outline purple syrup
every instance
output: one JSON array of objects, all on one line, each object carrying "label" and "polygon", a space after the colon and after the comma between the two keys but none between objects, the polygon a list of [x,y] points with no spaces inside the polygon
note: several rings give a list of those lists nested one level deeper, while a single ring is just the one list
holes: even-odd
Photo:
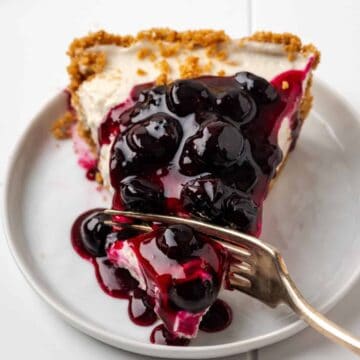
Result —
[{"label": "purple syrup", "polygon": [[[164,291],[161,295],[163,304],[161,311],[161,315],[171,322],[177,311],[172,304],[174,302],[191,310],[197,309],[201,301],[205,302],[203,306],[207,306],[206,301],[214,301],[207,294],[202,292],[202,283],[199,279],[204,279],[207,290],[211,284],[207,283],[211,279],[219,286],[218,278],[222,277],[222,272],[225,267],[224,251],[215,243],[213,244],[203,237],[198,239],[190,228],[185,228],[181,226],[173,226],[168,228],[168,232],[164,235],[164,230],[160,228],[156,231],[160,234],[157,240],[151,233],[133,237],[134,233],[128,232],[129,239],[137,249],[138,257],[144,261],[143,265],[146,272],[155,279],[158,287]],[[99,219],[99,213],[104,209],[98,208],[86,212],[79,216],[74,223],[71,233],[72,244],[76,252],[94,266],[95,274],[100,287],[107,295],[117,298],[129,300],[128,311],[130,319],[139,326],[149,326],[156,322],[158,318],[154,310],[155,300],[143,290],[138,287],[138,283],[126,269],[117,267],[107,256],[94,256],[85,248],[89,246],[89,238],[84,239],[84,228],[90,219]],[[179,338],[167,330],[164,325],[155,328],[151,336],[151,341],[171,345],[188,345],[189,339]],[[177,280],[171,281],[166,272],[176,264],[178,260],[184,263],[178,265],[186,275],[188,285],[177,287]],[[124,233],[116,229],[109,235],[97,227],[96,235],[105,236],[110,247],[120,245],[123,240]],[[146,257],[151,254],[141,252],[140,248],[150,250],[158,247],[158,263],[151,267]],[[174,256],[175,251],[180,244],[184,248]],[[205,264],[202,258],[208,258],[211,263]],[[225,327],[223,323],[216,326],[219,330]],[[219,308],[222,314],[226,312],[220,307],[215,307],[214,311]],[[110,239],[115,238],[115,243]],[[215,294],[219,292],[217,287]],[[226,323],[230,323],[229,317]],[[106,243],[105,239],[102,243]],[[218,274],[214,273],[214,269]]]},{"label": "purple syrup", "polygon": [[130,93],[130,97],[134,102],[138,101],[139,97],[142,92],[150,89],[155,86],[155,83],[153,82],[147,82],[149,83],[138,84],[140,85],[135,85],[132,89]]},{"label": "purple syrup", "polygon": [[207,332],[215,332],[222,331],[230,325],[232,321],[232,312],[230,307],[222,300],[218,299],[212,305],[208,311],[203,318],[200,324],[200,330]]},{"label": "purple syrup", "polygon": [[130,274],[127,270],[123,268],[119,268],[115,266],[105,257],[103,258],[92,258],[92,262],[95,268],[96,277],[100,286],[106,294],[116,298],[131,298],[133,290],[137,289],[138,283]]},{"label": "purple syrup", "polygon": [[[281,121],[287,114],[291,113],[301,97],[304,72],[292,70],[281,75],[270,83],[264,79],[253,74],[244,72],[227,77],[206,76],[188,80],[179,80],[169,85],[148,88],[148,84],[135,88],[133,99],[138,101],[130,108],[118,114],[115,119],[111,111],[105,119],[104,124],[111,123],[114,128],[115,140],[111,150],[110,180],[115,192],[113,204],[115,208],[134,210],[160,211],[170,214],[195,217],[221,225],[227,226],[258,236],[261,230],[262,204],[271,181],[282,158],[282,154],[277,142],[277,136]],[[162,197],[143,196],[144,183],[148,189],[159,188],[155,193]],[[131,192],[124,192],[121,184],[130,180],[135,184]],[[284,90],[282,85],[285,80],[290,86]]]},{"label": "purple syrup", "polygon": [[130,97],[125,101],[111,108],[103,122],[101,124],[98,133],[99,144],[110,144],[111,140],[111,136],[114,136],[118,134],[120,130],[119,127],[119,119],[122,113],[124,113],[127,109],[131,108],[138,99],[141,93],[146,90],[154,86],[153,81],[148,83],[142,84],[136,86],[131,90]]},{"label": "purple syrup", "polygon": [[[169,331],[175,334],[179,332],[190,337],[195,334],[202,314],[216,299],[220,289],[222,280],[227,267],[227,253],[219,244],[202,235],[195,232],[190,228],[184,225],[161,226],[150,232],[128,239],[126,246],[130,247],[139,264],[147,285],[147,293],[156,295],[157,313]],[[123,254],[124,242],[114,242],[107,251],[108,258],[115,263],[126,266],[127,261],[124,257],[127,253]]]},{"label": "purple syrup", "polygon": [[74,223],[73,224],[71,230],[71,242],[73,247],[78,254],[79,255],[86,260],[87,260],[91,261],[93,258],[85,248],[83,242],[81,234],[81,228],[84,221],[90,216],[97,213],[97,212],[105,210],[102,208],[96,208],[87,211],[78,216]]},{"label": "purple syrup", "polygon": [[186,346],[190,344],[190,340],[186,338],[181,338],[174,335],[169,332],[163,324],[161,324],[156,327],[153,330],[150,336],[150,339],[151,343],[164,345],[179,346]]},{"label": "purple syrup", "polygon": [[83,223],[90,215],[95,214],[103,209],[97,208],[86,212],[79,216],[74,223],[71,230],[71,241],[74,249],[80,256],[91,263],[94,267],[96,278],[102,290],[110,296],[118,298],[129,298],[133,290],[137,288],[138,283],[130,274],[126,269],[118,268],[113,265],[106,257],[94,257],[85,249],[81,235],[81,227]]},{"label": "purple syrup", "polygon": [[119,129],[117,120],[122,113],[133,105],[133,101],[131,99],[127,99],[127,100],[113,107],[109,112],[107,116],[106,121],[103,121],[100,126],[98,132],[99,144],[110,144],[111,140],[111,136],[113,136],[119,133]]},{"label": "purple syrup", "polygon": [[154,306],[153,299],[146,294],[146,292],[138,288],[134,290],[132,295],[129,301],[128,311],[130,319],[136,324],[140,326],[147,326],[151,325],[155,323],[157,319],[157,315],[155,313],[153,309]]}]

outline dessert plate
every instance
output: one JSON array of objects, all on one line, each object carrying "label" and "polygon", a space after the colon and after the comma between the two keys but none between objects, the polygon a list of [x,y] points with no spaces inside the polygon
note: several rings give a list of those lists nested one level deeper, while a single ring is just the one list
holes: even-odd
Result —
[{"label": "dessert plate", "polygon": [[[285,339],[305,327],[286,307],[273,310],[240,293],[225,291],[220,296],[232,306],[234,317],[232,325],[222,332],[213,334],[202,333],[187,347],[174,347],[150,344],[149,337],[152,327],[139,327],[130,322],[127,312],[127,301],[111,298],[103,293],[90,270],[93,266],[77,256],[70,243],[70,227],[78,214],[91,208],[110,205],[110,196],[104,190],[94,191],[95,183],[86,180],[84,173],[76,163],[70,141],[58,142],[53,139],[49,130],[54,119],[63,113],[66,107],[66,96],[61,93],[49,102],[32,121],[15,149],[8,171],[4,200],[5,228],[10,249],[20,269],[30,284],[44,300],[72,325],[87,334],[116,347],[142,354],[171,358],[211,358],[243,352]],[[294,279],[311,304],[325,312],[338,302],[357,280],[360,272],[358,257],[360,250],[360,234],[357,228],[357,216],[360,212],[360,163],[357,158],[360,151],[360,124],[350,106],[322,82],[315,81],[314,92],[316,102],[310,118],[306,122],[298,144],[289,161],[265,202],[263,238],[281,251]]]}]

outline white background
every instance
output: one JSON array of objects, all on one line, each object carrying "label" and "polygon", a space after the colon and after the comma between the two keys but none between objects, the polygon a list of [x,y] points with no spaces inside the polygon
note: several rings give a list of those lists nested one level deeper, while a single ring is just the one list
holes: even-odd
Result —
[{"label": "white background", "polygon": [[[65,51],[72,38],[101,28],[120,33],[127,33],[154,26],[169,26],[179,29],[206,27],[224,29],[232,36],[240,37],[252,31],[263,29],[294,32],[301,36],[305,42],[313,42],[321,49],[323,57],[317,75],[350,101],[360,114],[360,1],[354,0],[331,1],[287,0],[172,0],[150,0],[138,1],[102,0],[22,1],[0,0],[0,186],[3,187],[3,178],[8,160],[15,142],[33,116],[47,100],[66,86],[67,81],[65,69],[67,62]],[[33,359],[139,359],[143,358],[110,347],[88,337],[71,328],[53,313],[35,294],[28,286],[18,270],[8,251],[4,237],[0,232],[0,359],[21,359],[25,357]],[[290,339],[247,355],[232,357],[241,360],[257,358],[261,360],[296,359],[354,359],[355,356],[329,343],[311,330],[307,329]],[[360,335],[360,282],[330,313],[329,317]]]}]

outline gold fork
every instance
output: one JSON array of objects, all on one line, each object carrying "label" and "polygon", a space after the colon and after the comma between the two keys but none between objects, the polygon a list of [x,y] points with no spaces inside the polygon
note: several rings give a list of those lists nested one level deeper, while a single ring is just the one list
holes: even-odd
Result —
[{"label": "gold fork", "polygon": [[[253,297],[274,308],[283,303],[287,305],[301,318],[317,331],[337,343],[360,355],[360,339],[352,335],[322,315],[306,301],[291,278],[280,252],[272,246],[256,238],[231,229],[221,227],[191,219],[162,215],[123,211],[108,209],[103,212],[110,216],[124,216],[148,222],[157,222],[167,224],[183,224],[191,227],[196,231],[208,235],[227,249],[231,257],[229,272],[229,278],[230,286]],[[150,231],[153,229],[147,224],[121,224],[121,226],[128,226],[143,231]],[[119,226],[116,217],[106,223]]]}]

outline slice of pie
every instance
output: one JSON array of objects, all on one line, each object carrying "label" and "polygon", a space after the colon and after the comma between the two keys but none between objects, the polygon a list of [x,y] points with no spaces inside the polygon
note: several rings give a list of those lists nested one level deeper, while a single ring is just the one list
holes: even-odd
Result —
[{"label": "slice of pie", "polygon": [[[224,32],[210,30],[178,32],[166,29],[152,29],[133,36],[115,36],[102,31],[74,41],[69,49],[70,103],[69,111],[54,124],[53,133],[58,138],[72,136],[80,164],[88,170],[88,177],[94,178],[113,193],[113,208],[198,218],[258,236],[261,230],[262,204],[276,175],[295,145],[303,123],[312,106],[311,84],[313,71],[319,63],[319,53],[313,45],[303,45],[295,35],[261,32],[239,40],[230,39]],[[199,328],[209,331],[219,330],[230,322],[230,309],[216,298],[221,287],[226,286],[227,254],[218,244],[184,226],[154,226],[154,231],[145,235],[132,232],[121,226],[114,228],[104,224],[104,216],[97,209],[79,217],[73,228],[73,244],[79,253],[93,262],[103,289],[113,296],[126,296],[130,298],[129,312],[134,321],[143,325],[153,323],[158,316],[166,325],[153,331],[152,341],[180,345],[195,337]]]}]

